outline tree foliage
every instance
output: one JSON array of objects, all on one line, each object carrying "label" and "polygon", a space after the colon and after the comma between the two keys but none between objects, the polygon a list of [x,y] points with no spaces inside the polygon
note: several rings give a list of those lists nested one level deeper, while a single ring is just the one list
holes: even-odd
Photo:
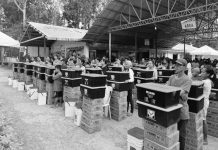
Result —
[{"label": "tree foliage", "polygon": [[100,4],[102,0],[66,0],[68,1],[64,4],[64,8],[63,17],[67,20],[69,28],[70,27],[78,27],[80,22],[82,22],[86,28],[88,27],[89,23],[98,13],[98,9]]}]

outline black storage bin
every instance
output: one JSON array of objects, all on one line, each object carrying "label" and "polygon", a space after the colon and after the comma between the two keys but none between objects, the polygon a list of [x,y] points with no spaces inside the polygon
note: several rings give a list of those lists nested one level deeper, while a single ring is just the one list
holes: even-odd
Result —
[{"label": "black storage bin", "polygon": [[122,67],[120,66],[109,66],[108,69],[108,71],[121,71],[119,72],[123,71]]},{"label": "black storage bin", "polygon": [[85,74],[81,75],[82,77],[82,84],[93,87],[105,86],[106,84],[106,80],[107,76],[106,75],[94,74]]},{"label": "black storage bin", "polygon": [[140,117],[153,122],[157,124],[162,126],[167,127],[171,126],[173,124],[177,123],[180,119],[180,110],[182,107],[182,105],[180,104],[174,106],[166,109],[149,104],[138,101],[137,100],[138,106],[138,113],[139,117]]},{"label": "black storage bin", "polygon": [[139,65],[141,64],[135,66],[135,67],[143,69],[146,69],[147,68],[146,65]]},{"label": "black storage bin", "polygon": [[112,86],[114,90],[122,92],[120,91],[127,91],[131,88],[129,83],[125,82],[121,82],[111,81],[107,80],[107,84],[108,86]]},{"label": "black storage bin", "polygon": [[18,63],[18,67],[23,68],[24,68],[24,63],[20,62]]},{"label": "black storage bin", "polygon": [[203,95],[197,98],[189,98],[191,97],[188,98],[189,112],[197,113],[203,109],[204,105],[204,96]]},{"label": "black storage bin", "polygon": [[147,83],[151,82],[155,82],[155,80],[153,79],[149,79],[148,77],[148,79],[137,77],[134,78],[134,83],[136,84]]},{"label": "black storage bin", "polygon": [[86,96],[92,99],[104,98],[105,96],[105,86],[101,87],[92,87],[81,84],[80,86],[81,92],[83,96]]},{"label": "black storage bin", "polygon": [[158,72],[158,76],[170,76],[174,74],[175,74],[175,70],[171,69],[165,69],[167,70],[163,69],[159,69],[157,70]]},{"label": "black storage bin", "polygon": [[106,72],[107,76],[107,80],[111,80],[119,82],[123,82],[127,80],[129,80],[129,72],[124,72],[112,71],[108,71]]},{"label": "black storage bin", "polygon": [[20,68],[18,69],[19,73],[24,73],[24,68]]},{"label": "black storage bin", "polygon": [[18,63],[14,63],[13,66],[17,68],[18,67]]},{"label": "black storage bin", "polygon": [[82,70],[80,69],[74,70],[62,69],[62,73],[63,77],[68,78],[80,78],[81,76]]},{"label": "black storage bin", "polygon": [[217,89],[218,89],[218,78],[216,78],[214,82],[214,87],[212,88]]},{"label": "black storage bin", "polygon": [[53,77],[54,76],[50,75],[45,74],[45,80],[50,83],[53,83],[54,79],[53,81]]},{"label": "black storage bin", "polygon": [[25,65],[25,69],[29,69],[32,70],[33,69],[33,65],[29,63],[26,63]]},{"label": "black storage bin", "polygon": [[29,76],[32,76],[33,75],[33,71],[31,70],[25,70],[25,74]]},{"label": "black storage bin", "polygon": [[153,71],[149,71],[144,69],[135,69],[134,71],[134,75],[135,77],[148,78],[152,78],[153,76]]},{"label": "black storage bin", "polygon": [[33,76],[36,77],[37,77],[37,72],[35,71],[33,71]]},{"label": "black storage bin", "polygon": [[16,68],[14,67],[13,71],[16,72],[18,72],[18,68]]},{"label": "black storage bin", "polygon": [[64,86],[75,87],[76,87],[80,86],[81,82],[82,79],[80,78],[66,78],[62,77],[62,81]]},{"label": "black storage bin", "polygon": [[154,83],[145,83],[141,84],[138,84],[136,85],[137,89],[137,96],[138,100],[146,103],[150,103],[150,104],[164,108],[166,108],[170,107],[174,105],[177,105],[179,102],[180,91],[181,89],[176,87],[170,86]]},{"label": "black storage bin", "polygon": [[50,67],[46,67],[46,71],[45,71],[47,75],[52,75],[55,69],[56,68]]},{"label": "black storage bin", "polygon": [[94,68],[86,68],[86,73],[91,73],[98,74],[102,74],[102,69]]},{"label": "black storage bin", "polygon": [[45,74],[42,74],[38,72],[37,77],[37,78],[41,80],[45,80]]},{"label": "black storage bin", "polygon": [[203,82],[201,81],[192,81],[192,85],[190,89],[190,91],[188,95],[188,97],[193,98],[197,98],[203,94]]},{"label": "black storage bin", "polygon": [[45,67],[41,66],[38,66],[38,72],[43,73],[45,73]]},{"label": "black storage bin", "polygon": [[33,66],[33,69],[36,71],[38,71],[38,66],[34,65],[36,66]]},{"label": "black storage bin", "polygon": [[170,76],[158,76],[157,83],[165,83],[169,80]]}]

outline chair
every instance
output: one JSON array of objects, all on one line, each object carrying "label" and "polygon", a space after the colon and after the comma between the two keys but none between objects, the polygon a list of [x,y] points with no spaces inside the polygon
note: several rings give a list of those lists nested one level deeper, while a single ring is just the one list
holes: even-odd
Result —
[{"label": "chair", "polygon": [[107,114],[108,112],[109,116],[109,119],[111,119],[111,115],[110,102],[111,97],[113,89],[111,86],[106,86],[106,90],[104,99],[103,103],[104,101],[103,106],[104,109],[105,107],[105,114],[106,112],[106,108],[108,108]]}]

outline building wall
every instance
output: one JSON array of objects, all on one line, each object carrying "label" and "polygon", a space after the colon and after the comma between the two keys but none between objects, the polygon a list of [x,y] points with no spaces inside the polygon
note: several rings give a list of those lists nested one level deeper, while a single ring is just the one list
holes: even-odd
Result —
[{"label": "building wall", "polygon": [[84,47],[82,51],[81,50],[81,55],[86,55],[84,56],[89,57],[89,48],[87,44],[85,43],[87,42],[81,42],[65,41],[57,41],[51,46],[51,50],[52,54],[54,52],[60,51],[64,51],[68,48],[79,47]]},{"label": "building wall", "polygon": [[31,57],[37,57],[38,56],[43,57],[47,57],[49,54],[49,49],[47,46],[46,51],[44,51],[44,47],[39,47],[39,56],[38,53],[38,47],[34,47],[28,46],[27,49],[28,49],[28,53],[29,53]]}]

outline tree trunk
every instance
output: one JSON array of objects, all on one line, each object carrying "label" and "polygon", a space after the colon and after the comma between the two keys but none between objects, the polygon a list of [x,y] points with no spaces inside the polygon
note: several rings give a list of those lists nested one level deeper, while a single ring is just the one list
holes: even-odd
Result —
[{"label": "tree trunk", "polygon": [[26,4],[27,0],[26,1],[24,5],[23,12],[23,28],[25,28],[26,24]]}]

